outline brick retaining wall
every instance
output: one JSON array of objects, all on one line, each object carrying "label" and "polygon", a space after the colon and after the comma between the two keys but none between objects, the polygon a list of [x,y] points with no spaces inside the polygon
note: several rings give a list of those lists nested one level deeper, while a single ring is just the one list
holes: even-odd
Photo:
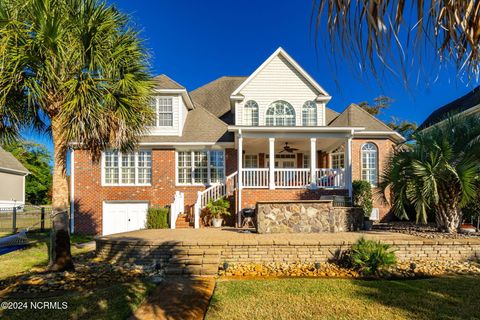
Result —
[{"label": "brick retaining wall", "polygon": [[[345,241],[335,242],[336,241],[325,242],[297,240],[293,241],[279,240],[265,240],[233,241],[213,243],[179,242],[171,241],[167,242],[111,240],[97,239],[97,256],[112,261],[117,261],[148,265],[155,263],[167,268],[167,273],[184,274],[200,274],[211,275],[216,274],[219,266],[226,262],[231,264],[248,262],[253,263],[284,262],[290,263],[297,262],[325,262],[332,258],[336,251],[349,249],[353,243]],[[394,240],[382,242],[392,245],[396,252],[397,257],[400,261],[417,260],[467,260],[480,258],[480,242],[463,242],[448,240]]]}]

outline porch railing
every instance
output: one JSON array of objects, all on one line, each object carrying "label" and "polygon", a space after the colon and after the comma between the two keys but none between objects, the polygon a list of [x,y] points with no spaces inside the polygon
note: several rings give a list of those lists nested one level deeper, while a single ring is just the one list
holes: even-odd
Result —
[{"label": "porch railing", "polygon": [[303,188],[309,185],[311,181],[310,180],[310,169],[279,168],[274,170],[275,178],[275,186],[282,188]]},{"label": "porch railing", "polygon": [[337,169],[330,169],[320,168],[316,170],[316,176],[317,186],[321,188],[345,188],[345,176],[344,169],[341,168]]},{"label": "porch railing", "polygon": [[203,191],[199,191],[197,194],[197,199],[194,205],[194,228],[200,228],[200,213],[201,209],[205,208],[209,201],[215,201],[222,197],[228,196],[232,194],[235,190],[237,184],[237,180],[238,172],[234,172],[234,173],[226,177],[224,183],[218,184],[211,186]]},{"label": "porch railing", "polygon": [[170,227],[171,229],[175,229],[176,225],[176,221],[178,217],[179,214],[184,212],[185,205],[184,204],[184,193],[177,191],[176,191],[173,202],[170,206]]},{"label": "porch railing", "polygon": [[243,187],[248,188],[269,188],[269,168],[247,168],[242,170],[242,179]]},{"label": "porch railing", "polygon": [[[311,183],[311,173],[309,168],[274,168],[274,180],[276,188],[307,188]],[[344,169],[317,168],[315,171],[316,175],[316,180],[317,187],[324,188],[345,188],[345,176]],[[269,188],[269,175],[270,173],[268,168],[247,168],[242,170],[242,178],[243,188]]]}]

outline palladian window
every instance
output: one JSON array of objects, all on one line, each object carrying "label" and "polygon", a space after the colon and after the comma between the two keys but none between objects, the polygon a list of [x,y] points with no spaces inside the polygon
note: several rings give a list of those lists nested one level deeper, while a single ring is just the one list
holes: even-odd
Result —
[{"label": "palladian window", "polygon": [[266,112],[266,126],[295,126],[295,111],[293,107],[289,103],[285,101],[277,101],[272,103],[269,107]]},{"label": "palladian window", "polygon": [[317,107],[314,101],[306,101],[303,106],[302,111],[303,126],[316,126],[317,124]]}]

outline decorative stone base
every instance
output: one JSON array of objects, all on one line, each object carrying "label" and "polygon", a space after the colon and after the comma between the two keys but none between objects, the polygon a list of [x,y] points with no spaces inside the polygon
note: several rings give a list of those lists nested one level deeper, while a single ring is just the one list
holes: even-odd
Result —
[{"label": "decorative stone base", "polygon": [[362,211],[356,208],[338,207],[333,207],[333,202],[329,200],[325,201],[317,200],[307,200],[303,201],[287,201],[257,202],[256,208],[257,216],[257,233],[305,233],[328,232],[334,232],[355,231],[360,229],[363,222]]}]

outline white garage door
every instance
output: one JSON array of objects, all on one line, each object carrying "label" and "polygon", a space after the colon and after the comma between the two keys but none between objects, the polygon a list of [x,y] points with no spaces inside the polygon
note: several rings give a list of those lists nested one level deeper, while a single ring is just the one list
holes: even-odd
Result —
[{"label": "white garage door", "polygon": [[146,228],[145,227],[146,219],[148,207],[148,203],[144,202],[103,202],[103,235],[132,231]]}]

